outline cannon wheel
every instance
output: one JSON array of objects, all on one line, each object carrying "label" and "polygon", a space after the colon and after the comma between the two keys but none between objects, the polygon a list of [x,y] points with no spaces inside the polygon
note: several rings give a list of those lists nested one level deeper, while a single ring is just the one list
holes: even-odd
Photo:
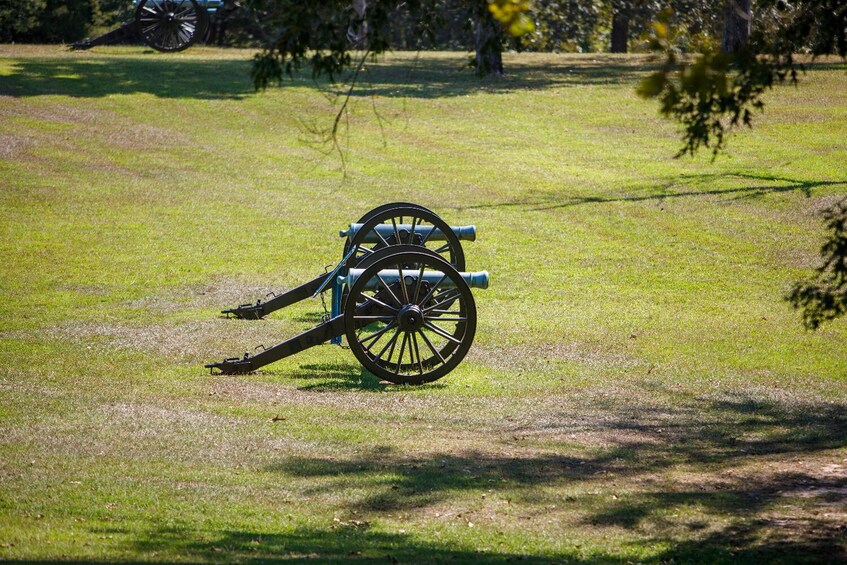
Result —
[{"label": "cannon wheel", "polygon": [[202,38],[208,28],[208,14],[205,9],[200,6],[196,0],[141,0],[138,4],[135,16],[140,34],[145,43],[156,50],[164,52],[176,52],[186,49]]},{"label": "cannon wheel", "polygon": [[[398,384],[422,384],[439,379],[455,368],[466,355],[472,344],[476,327],[476,307],[471,291],[457,270],[442,258],[426,251],[403,251],[391,253],[372,262],[351,287],[344,311],[344,328],[350,349],[365,368],[381,379]],[[379,273],[384,270],[399,270],[404,283],[387,284]],[[435,283],[424,282],[427,273],[435,273]]]},{"label": "cannon wheel", "polygon": [[[352,248],[356,247],[356,251],[350,258],[345,266],[346,270],[359,264],[363,258],[384,247],[408,243],[427,248],[442,256],[459,271],[465,271],[465,259],[461,243],[448,224],[432,211],[414,204],[397,203],[397,206],[389,205],[375,209],[364,216],[368,221],[361,222],[363,227],[345,243],[344,256],[348,254]],[[413,233],[401,234],[395,227],[405,222],[417,227],[430,227],[437,228],[445,235],[446,241],[427,241]],[[374,244],[364,244],[364,239],[378,224],[388,224],[395,228],[395,235]]]}]

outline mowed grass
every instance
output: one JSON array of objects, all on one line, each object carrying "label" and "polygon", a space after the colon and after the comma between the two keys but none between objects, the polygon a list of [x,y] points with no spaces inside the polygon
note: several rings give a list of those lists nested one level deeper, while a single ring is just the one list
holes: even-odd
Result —
[{"label": "mowed grass", "polygon": [[[219,562],[286,561],[469,562],[821,562],[847,559],[847,320],[807,333],[782,296],[815,266],[824,235],[818,211],[847,194],[847,66],[833,61],[813,67],[798,86],[774,90],[753,129],[731,137],[728,156],[671,159],[679,147],[678,130],[633,92],[649,65],[635,56],[507,55],[504,79],[478,80],[465,67],[463,53],[395,54],[368,66],[341,138],[347,166],[311,146],[310,129],[329,127],[337,101],[332,87],[301,78],[259,94],[249,83],[249,51],[196,48],[175,56],[134,48],[104,48],[74,54],[57,47],[0,47],[0,560]],[[464,246],[470,269],[490,271],[491,287],[476,293],[480,324],[470,356],[446,378],[421,388],[385,385],[363,370],[350,352],[333,346],[316,347],[250,376],[210,376],[202,364],[274,343],[316,324],[323,310],[315,298],[258,321],[222,320],[219,310],[306,282],[340,259],[338,231],[378,204],[399,200],[430,206],[452,225],[476,224],[479,240]]]}]

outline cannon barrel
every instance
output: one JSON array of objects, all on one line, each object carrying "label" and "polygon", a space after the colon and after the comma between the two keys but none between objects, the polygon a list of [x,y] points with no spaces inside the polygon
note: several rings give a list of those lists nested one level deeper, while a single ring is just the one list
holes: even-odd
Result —
[{"label": "cannon barrel", "polygon": [[[460,275],[470,288],[477,288],[484,289],[488,288],[489,282],[489,275],[487,271],[480,271],[476,272],[461,272]],[[340,285],[346,285],[350,288],[366,269],[354,269],[349,270],[347,276],[339,276],[337,280]],[[396,269],[388,269],[379,271],[379,277],[387,284],[392,284],[398,281],[400,277],[400,272]],[[438,283],[445,275],[438,271],[426,271],[423,276],[424,281],[433,284]],[[411,268],[402,272],[405,277],[417,278],[418,270]],[[365,287],[366,290],[373,290],[378,283],[376,279],[372,279]],[[443,288],[448,288],[452,287],[450,278],[445,278],[442,284]]]},{"label": "cannon barrel", "polygon": [[[384,240],[395,235],[395,229],[393,225],[389,224],[378,224],[370,232],[366,234],[362,242],[365,243],[378,243],[380,240],[380,235]],[[440,241],[445,241],[446,238],[439,228],[431,226],[415,226],[414,231],[416,235],[422,236],[425,240]],[[474,225],[468,226],[450,226],[453,232],[459,240],[468,241],[475,241],[476,237],[476,229]],[[343,230],[339,232],[339,237],[352,237],[361,230],[364,224],[360,223],[352,223],[348,230]],[[409,234],[412,232],[412,224],[398,224],[396,227],[398,232]]]}]

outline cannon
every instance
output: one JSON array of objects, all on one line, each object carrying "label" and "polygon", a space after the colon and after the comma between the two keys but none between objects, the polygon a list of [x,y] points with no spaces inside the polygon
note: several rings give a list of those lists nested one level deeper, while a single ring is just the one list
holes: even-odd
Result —
[{"label": "cannon", "polygon": [[225,374],[239,374],[248,373],[309,348],[331,341],[335,337],[345,336],[350,350],[365,368],[379,378],[397,384],[423,384],[443,377],[458,365],[470,349],[476,331],[476,307],[470,288],[487,288],[490,280],[487,272],[460,272],[436,253],[420,246],[400,244],[376,251],[361,263],[361,268],[350,269],[346,275],[337,277],[337,282],[345,288],[342,312],[309,330],[262,351],[205,365],[208,369]]},{"label": "cannon", "polygon": [[427,248],[439,255],[459,271],[464,271],[466,267],[461,241],[475,241],[476,231],[474,226],[451,227],[432,211],[422,206],[406,202],[395,202],[378,207],[366,213],[357,221],[349,225],[348,229],[339,232],[340,237],[346,238],[341,261],[331,272],[325,273],[300,286],[280,294],[272,293],[265,297],[272,296],[270,300],[263,299],[221,311],[225,316],[246,319],[258,319],[284,307],[314,296],[329,287],[333,290],[331,318],[341,312],[343,290],[333,277],[346,275],[348,271],[361,263],[363,259],[381,249],[400,244],[407,244]]},{"label": "cannon", "polygon": [[[214,373],[229,374],[248,373],[309,348],[326,343],[340,343],[343,336],[354,355],[366,369],[381,379],[398,384],[423,384],[443,377],[458,365],[470,349],[476,331],[476,307],[470,288],[488,288],[489,276],[486,271],[472,272],[457,269],[457,262],[464,270],[464,255],[461,250],[460,237],[475,239],[474,226],[450,227],[431,211],[409,203],[394,203],[373,210],[341,234],[347,238],[343,259],[334,270],[274,299],[278,308],[306,297],[310,291],[315,295],[332,284],[334,310],[324,321],[313,328],[262,351],[204,365]],[[426,247],[431,242],[439,242],[434,248]],[[265,303],[254,305],[242,305],[253,309]]]},{"label": "cannon", "polygon": [[198,42],[205,40],[212,27],[220,27],[226,19],[241,8],[234,0],[132,0],[135,7],[134,19],[118,28],[98,37],[73,44],[73,49],[89,49],[96,46],[121,43],[139,38],[152,48],[164,52],[175,52],[184,50]]}]

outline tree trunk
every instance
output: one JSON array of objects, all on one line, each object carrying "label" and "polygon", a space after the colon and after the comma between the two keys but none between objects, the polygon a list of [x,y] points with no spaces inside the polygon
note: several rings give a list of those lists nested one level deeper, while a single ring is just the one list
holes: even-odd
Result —
[{"label": "tree trunk", "polygon": [[727,0],[725,7],[725,21],[723,37],[721,47],[724,52],[732,53],[737,51],[746,45],[749,37],[751,21],[750,0]]},{"label": "tree trunk", "polygon": [[487,9],[478,15],[475,30],[475,48],[476,56],[475,60],[477,71],[481,76],[494,75],[502,76],[504,72],[502,60],[502,45],[501,26],[493,17]]},{"label": "tree trunk", "polygon": [[627,51],[629,17],[625,14],[618,12],[613,15],[612,21],[611,44],[611,53],[626,53]]}]

